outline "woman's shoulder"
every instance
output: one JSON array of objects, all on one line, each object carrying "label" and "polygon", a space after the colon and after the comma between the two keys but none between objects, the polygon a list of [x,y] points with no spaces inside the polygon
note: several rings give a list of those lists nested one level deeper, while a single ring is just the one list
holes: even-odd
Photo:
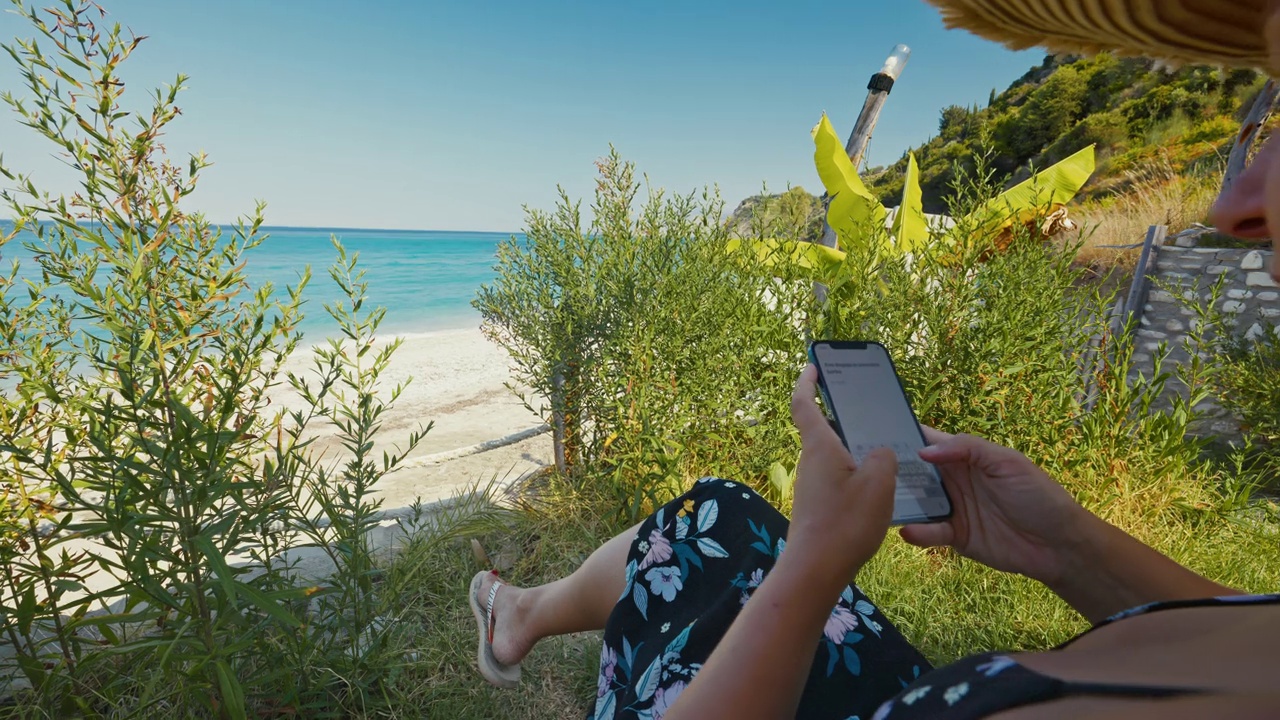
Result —
[{"label": "woman's shoulder", "polygon": [[[1149,700],[1179,700],[1207,694],[1202,688],[1171,683],[1167,685],[1118,682],[1084,682],[1065,680],[1053,673],[1041,672],[1036,663],[1024,664],[1016,653],[988,652],[966,657],[923,675],[882,706],[875,716],[876,720],[911,720],[915,718],[938,718],[942,720],[981,718],[1011,710],[1072,698],[1106,698],[1131,702]],[[1273,594],[1237,595],[1147,604],[1118,613],[1077,638],[1104,626],[1131,618],[1167,610],[1197,608],[1238,608],[1280,605],[1280,593]],[[1055,656],[1072,641],[1048,653]]]},{"label": "woman's shoulder", "polygon": [[1091,631],[1115,622],[1137,616],[1167,610],[1190,608],[1224,606],[1238,606],[1280,604],[1280,592],[1264,594],[1239,594],[1193,599],[1150,602],[1121,611],[1096,624]]}]

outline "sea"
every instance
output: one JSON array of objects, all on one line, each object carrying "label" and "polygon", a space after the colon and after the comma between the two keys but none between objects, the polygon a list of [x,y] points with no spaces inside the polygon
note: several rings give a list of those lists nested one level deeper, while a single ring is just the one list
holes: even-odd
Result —
[{"label": "sea", "polygon": [[[470,304],[480,286],[493,280],[496,249],[500,243],[513,237],[511,233],[287,227],[265,227],[266,241],[245,254],[247,280],[255,289],[270,281],[281,294],[285,285],[294,285],[308,265],[313,278],[303,294],[305,318],[300,326],[306,344],[318,343],[337,333],[337,326],[322,305],[341,296],[337,285],[329,276],[329,268],[338,256],[330,240],[336,236],[349,254],[358,254],[358,269],[363,270],[368,287],[366,305],[386,309],[378,335],[404,335],[480,326],[480,315]],[[35,277],[38,272],[30,252],[20,245],[35,238],[26,231],[0,249],[0,264],[6,272],[13,261],[19,262],[19,277]],[[0,232],[10,231],[11,223],[0,220]]]}]

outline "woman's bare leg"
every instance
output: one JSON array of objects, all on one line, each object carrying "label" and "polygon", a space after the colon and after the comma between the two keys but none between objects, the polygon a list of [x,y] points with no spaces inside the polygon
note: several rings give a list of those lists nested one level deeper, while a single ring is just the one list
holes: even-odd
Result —
[{"label": "woman's bare leg", "polygon": [[[611,539],[594,551],[578,569],[568,576],[544,585],[530,588],[517,588],[504,583],[494,600],[494,621],[493,657],[505,664],[518,663],[540,639],[554,635],[602,629],[622,593],[625,583],[626,557],[640,525],[636,525]],[[481,584],[479,595],[482,601],[486,598],[493,581],[487,577]]]}]

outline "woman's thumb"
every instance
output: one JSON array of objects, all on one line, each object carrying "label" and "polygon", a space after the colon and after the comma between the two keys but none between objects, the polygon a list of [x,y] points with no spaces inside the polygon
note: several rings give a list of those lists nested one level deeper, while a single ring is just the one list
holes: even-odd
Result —
[{"label": "woman's thumb", "polygon": [[865,502],[879,514],[883,514],[887,524],[892,515],[898,465],[896,456],[890,449],[880,448],[867,454],[855,475],[864,485],[863,495]]}]

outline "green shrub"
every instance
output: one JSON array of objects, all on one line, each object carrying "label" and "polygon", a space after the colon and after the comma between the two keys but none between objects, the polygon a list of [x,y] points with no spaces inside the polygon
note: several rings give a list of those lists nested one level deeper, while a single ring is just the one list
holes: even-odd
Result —
[{"label": "green shrub", "polygon": [[[1204,443],[1186,436],[1212,376],[1205,361],[1176,373],[1161,362],[1150,376],[1133,373],[1131,341],[1108,333],[1105,318],[1114,297],[1096,290],[1073,264],[1075,247],[1048,244],[1018,232],[1006,253],[994,253],[987,244],[959,250],[940,244],[912,258],[877,256],[874,241],[848,250],[841,283],[829,282],[826,303],[814,307],[795,277],[772,278],[774,265],[734,265],[731,257],[665,251],[642,233],[581,232],[561,226],[554,232],[534,213],[527,248],[512,242],[502,257],[499,286],[485,291],[480,302],[497,328],[517,328],[507,340],[531,379],[551,389],[543,355],[562,351],[603,368],[602,356],[618,358],[609,371],[583,379],[603,398],[625,397],[628,416],[605,402],[591,409],[589,433],[603,435],[608,446],[579,454],[572,502],[580,502],[580,487],[605,491],[606,511],[646,506],[697,474],[727,474],[754,485],[788,510],[785,492],[798,450],[784,403],[808,337],[875,339],[888,345],[921,420],[942,430],[978,433],[1029,454],[1091,510],[1188,566],[1229,585],[1260,591],[1280,583],[1280,566],[1258,559],[1273,557],[1276,520],[1265,504],[1240,501],[1227,471],[1203,460]],[[1040,585],[976,565],[945,551],[923,551],[891,538],[858,580],[935,663],[987,648],[1045,648],[1084,628],[1086,622]],[[794,289],[769,315],[671,291],[673,302],[651,301],[657,320],[638,333],[637,309],[630,300],[607,295],[628,282],[595,282],[588,305],[521,303],[520,298],[570,297],[541,288],[539,267],[555,267],[564,288],[605,276],[603,269],[625,253],[670,258],[666,279],[628,274],[653,288],[726,273],[749,296],[765,287]],[[741,373],[718,353],[688,352],[668,377],[651,369],[665,353],[626,351],[628,347],[676,349],[690,343],[690,329],[682,320],[690,306],[701,309],[700,321],[742,340],[733,350],[737,359],[777,355],[778,363]],[[984,154],[978,154],[972,170],[957,169],[952,214],[961,218],[998,190]],[[612,327],[614,334],[593,336],[583,352],[512,339],[530,337],[553,315],[568,327]],[[766,399],[751,425],[715,422],[749,397]],[[597,197],[597,217],[620,217],[625,205],[606,192]],[[1160,404],[1175,376],[1192,389],[1188,397]],[[601,188],[618,187],[616,163],[605,163]],[[672,406],[671,380],[688,389],[688,404]],[[716,236],[685,229],[684,249]],[[608,451],[625,442],[625,459]],[[584,250],[561,256],[580,241]],[[748,332],[747,316],[762,329]]]},{"label": "green shrub", "polygon": [[1258,485],[1274,490],[1280,487],[1280,337],[1272,327],[1252,340],[1236,333],[1223,333],[1218,358],[1220,366],[1214,377],[1215,395],[1220,398],[1223,406],[1240,419],[1244,443],[1237,451],[1238,471]]},{"label": "green shrub", "polygon": [[[525,402],[550,422],[563,424],[564,469],[575,482],[604,484],[614,489],[625,518],[632,519],[682,490],[692,473],[715,473],[762,479],[773,455],[794,443],[785,422],[790,386],[804,359],[800,327],[790,319],[809,299],[808,285],[779,283],[727,252],[721,200],[713,194],[670,195],[652,190],[638,208],[634,168],[613,153],[600,162],[592,225],[583,227],[579,205],[564,196],[554,212],[530,211],[524,240],[511,239],[499,248],[496,280],[481,289],[474,304],[483,314],[485,331],[512,354],[519,381],[537,392]],[[784,232],[776,216],[753,232]]]},{"label": "green shrub", "polygon": [[1026,103],[1021,106],[1016,114],[1016,123],[1001,124],[997,138],[1015,157],[1019,164],[1039,154],[1042,150],[1067,131],[1083,116],[1087,91],[1086,80],[1073,66],[1069,65],[1060,68],[1030,94]]},{"label": "green shrub", "polygon": [[[300,341],[301,290],[310,272],[277,296],[270,286],[251,288],[244,272],[252,250],[264,241],[261,210],[227,232],[182,209],[207,162],[201,154],[179,165],[168,160],[158,142],[179,111],[175,103],[185,78],[156,93],[147,111],[127,111],[120,68],[141,40],[99,22],[103,12],[93,4],[69,0],[45,13],[16,6],[40,38],[6,45],[27,85],[27,97],[3,95],[22,123],[51,144],[78,176],[80,190],[70,197],[47,194],[13,168],[0,167],[13,186],[2,194],[16,222],[0,243],[23,242],[39,270],[24,288],[14,267],[0,281],[0,449],[0,636],[4,694],[21,693],[6,711],[21,716],[237,717],[291,713],[317,717],[359,707],[386,686],[400,657],[392,625],[378,618],[387,601],[377,591],[369,534],[378,505],[370,492],[426,432],[413,434],[406,448],[375,452],[376,433],[389,403],[376,387],[396,344],[374,345],[382,311],[364,307],[366,287],[353,257],[340,253],[331,273],[344,294],[328,308],[345,338],[314,350],[313,376],[285,376],[281,366]],[[329,554],[335,570],[325,578],[299,578],[287,554],[309,546]],[[328,423],[348,453],[329,459],[311,451],[308,427]],[[303,395],[302,410],[286,413],[268,407],[268,390],[287,382]]]},{"label": "green shrub", "polygon": [[1058,161],[1091,144],[1108,149],[1120,147],[1127,141],[1129,136],[1128,123],[1125,117],[1116,110],[1089,115],[1052,143],[1044,152],[1040,159],[1040,165],[1046,165]]},{"label": "green shrub", "polygon": [[800,239],[817,241],[822,236],[824,205],[821,198],[810,194],[802,187],[790,187],[781,194],[770,194],[765,187],[760,194],[744,200],[727,222],[727,228],[730,234],[739,236],[762,232],[768,235],[783,233],[796,233]]}]

